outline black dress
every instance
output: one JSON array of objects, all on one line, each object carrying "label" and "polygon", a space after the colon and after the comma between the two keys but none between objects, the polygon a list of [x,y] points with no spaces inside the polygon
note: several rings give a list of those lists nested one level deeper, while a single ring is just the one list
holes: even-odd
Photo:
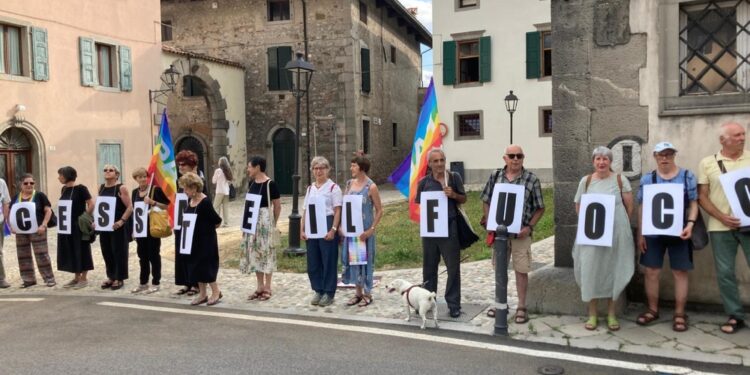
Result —
[{"label": "black dress", "polygon": [[[189,288],[195,287],[197,290],[197,284],[188,281],[187,260],[187,256],[179,253],[180,246],[181,230],[174,229],[175,261],[175,285],[188,287]],[[207,186],[203,179],[203,193],[208,197]],[[184,191],[183,187],[178,187],[177,193],[183,193]],[[175,220],[178,218],[175,215]]]},{"label": "black dress", "polygon": [[188,281],[192,283],[210,283],[216,281],[219,268],[219,255],[216,228],[222,221],[221,217],[216,213],[208,197],[200,201],[196,207],[192,207],[188,204],[184,213],[193,213],[197,214],[191,250],[191,254],[186,255],[187,261],[187,269]]},{"label": "black dress", "polygon": [[[125,225],[114,231],[97,231],[100,235],[100,243],[105,265],[108,280],[123,280],[128,279],[128,248],[129,240],[127,230],[128,226]],[[120,220],[126,210],[126,206],[120,197],[120,188],[122,184],[118,184],[111,187],[106,187],[102,184],[99,190],[99,196],[103,196],[116,197],[115,221]]]},{"label": "black dress", "polygon": [[72,200],[71,225],[71,234],[60,234],[58,231],[57,244],[57,270],[74,273],[80,273],[94,269],[90,243],[91,242],[82,240],[81,231],[78,222],[78,217],[86,211],[86,201],[92,198],[86,186],[82,185],[76,185],[72,187],[63,186],[61,192],[60,200]]}]

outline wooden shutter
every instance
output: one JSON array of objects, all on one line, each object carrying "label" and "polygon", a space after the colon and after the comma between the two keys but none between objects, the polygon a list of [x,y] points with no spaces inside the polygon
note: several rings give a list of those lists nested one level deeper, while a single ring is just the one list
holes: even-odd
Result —
[{"label": "wooden shutter", "polygon": [[485,36],[480,38],[480,82],[491,82],[491,73],[492,69],[491,58],[492,53],[491,48],[491,40],[490,36]]},{"label": "wooden shutter", "polygon": [[47,34],[47,29],[36,27],[31,28],[32,35],[33,57],[33,80],[44,81],[49,80],[48,45]]},{"label": "wooden shutter", "polygon": [[370,60],[370,50],[366,48],[361,48],[361,70],[362,92],[366,93],[370,93],[371,89],[371,83]]},{"label": "wooden shutter", "polygon": [[80,37],[79,41],[81,72],[81,84],[84,86],[93,86],[97,84],[96,62],[95,57],[95,47],[93,39],[90,38]]},{"label": "wooden shutter", "polygon": [[286,65],[291,61],[292,57],[292,47],[277,47],[277,62],[278,74],[279,90],[291,90],[292,82],[292,73],[285,69]]},{"label": "wooden shutter", "polygon": [[455,84],[456,76],[456,41],[443,41],[443,85],[451,85]]},{"label": "wooden shutter", "polygon": [[540,32],[536,31],[534,32],[526,32],[526,79],[540,78]]},{"label": "wooden shutter", "polygon": [[267,49],[268,61],[268,90],[271,91],[279,90],[280,86],[279,77],[279,70],[277,52],[278,47],[271,47]]},{"label": "wooden shutter", "polygon": [[131,50],[128,46],[118,46],[119,52],[119,59],[120,81],[120,91],[132,91],[132,59]]}]

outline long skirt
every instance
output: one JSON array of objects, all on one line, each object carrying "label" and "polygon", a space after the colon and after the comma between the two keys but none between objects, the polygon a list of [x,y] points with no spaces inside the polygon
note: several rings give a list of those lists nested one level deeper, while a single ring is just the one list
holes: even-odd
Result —
[{"label": "long skirt", "polygon": [[271,247],[270,240],[271,232],[273,229],[270,213],[268,208],[265,207],[260,209],[256,230],[256,234],[243,234],[243,240],[241,243],[241,248],[240,271],[244,273],[253,273],[257,272],[270,273],[277,271],[277,249]]}]

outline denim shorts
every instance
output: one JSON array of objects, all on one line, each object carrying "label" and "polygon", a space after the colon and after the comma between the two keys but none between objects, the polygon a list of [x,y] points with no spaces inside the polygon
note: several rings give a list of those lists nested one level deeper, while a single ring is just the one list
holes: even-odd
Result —
[{"label": "denim shorts", "polygon": [[690,240],[683,240],[678,237],[668,236],[645,236],[647,247],[646,252],[640,255],[640,264],[647,267],[661,269],[663,266],[665,252],[668,252],[671,270],[683,270],[685,271],[693,269],[693,251],[690,245]]}]

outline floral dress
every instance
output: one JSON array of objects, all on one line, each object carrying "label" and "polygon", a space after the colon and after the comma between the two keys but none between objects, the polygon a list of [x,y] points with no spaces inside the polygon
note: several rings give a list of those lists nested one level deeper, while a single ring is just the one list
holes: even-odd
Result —
[{"label": "floral dress", "polygon": [[[270,273],[277,271],[277,258],[276,249],[272,247],[270,242],[271,232],[274,228],[272,214],[272,201],[281,197],[277,186],[274,181],[270,179],[262,183],[256,183],[251,180],[248,193],[262,195],[257,225],[255,234],[243,233],[243,239],[240,245],[241,254],[240,263],[240,271],[244,273],[253,273],[257,272]],[[267,201],[270,195],[271,202]]]}]

